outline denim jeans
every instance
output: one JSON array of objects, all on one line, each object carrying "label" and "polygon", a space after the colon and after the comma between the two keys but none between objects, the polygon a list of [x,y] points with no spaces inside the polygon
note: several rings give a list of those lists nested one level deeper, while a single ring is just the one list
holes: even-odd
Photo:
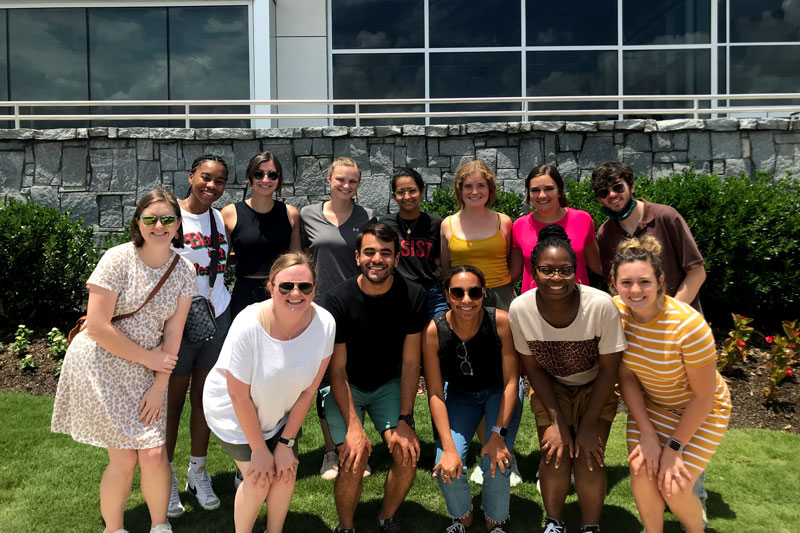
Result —
[{"label": "denim jeans", "polygon": [[[467,475],[466,458],[469,445],[482,417],[486,417],[487,425],[486,438],[487,442],[492,433],[490,429],[497,418],[504,390],[499,387],[473,393],[461,391],[445,384],[445,398],[452,438],[464,466],[461,477],[445,484],[439,476],[438,482],[446,503],[447,509],[452,517],[457,518],[464,516],[471,509],[471,498]],[[495,478],[491,477],[488,455],[480,458],[483,473],[482,504],[485,515],[494,522],[503,522],[508,518],[510,494],[510,467],[503,473],[496,467]],[[515,407],[505,440],[507,450],[512,451],[522,414],[522,403],[518,400]],[[437,443],[437,450],[435,464],[439,462],[443,452],[441,441]]]},{"label": "denim jeans", "polygon": [[437,283],[435,284],[424,287],[427,294],[427,302],[429,317],[431,319],[448,311],[449,309],[441,284]]}]

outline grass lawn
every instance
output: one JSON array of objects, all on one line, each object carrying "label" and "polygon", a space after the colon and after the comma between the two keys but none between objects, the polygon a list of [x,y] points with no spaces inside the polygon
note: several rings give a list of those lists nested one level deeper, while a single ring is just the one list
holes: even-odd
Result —
[{"label": "grass lawn", "polygon": [[[98,483],[107,460],[104,450],[74,443],[69,437],[48,432],[53,398],[0,393],[0,531],[7,533],[38,531],[101,532],[104,526],[99,511]],[[795,516],[800,478],[800,466],[793,459],[800,447],[800,436],[762,430],[731,430],[711,463],[706,486],[709,493],[709,532],[800,532]],[[331,482],[317,477],[322,455],[322,439],[313,408],[304,426],[297,487],[285,528],[287,532],[330,532],[337,522]],[[426,399],[417,397],[416,416],[424,457],[415,484],[397,515],[411,532],[441,532],[450,522],[437,484],[430,476],[434,450]],[[233,531],[233,465],[213,437],[209,452],[209,469],[223,506],[213,513],[202,510],[188,493],[181,493],[187,514],[171,521],[176,531],[208,532]],[[629,487],[624,446],[624,416],[619,416],[613,428],[607,452],[608,495],[601,525],[609,532],[642,531]],[[526,411],[515,449],[525,483],[512,489],[510,531],[540,531],[543,518],[541,499],[533,480],[540,454],[534,438],[532,414]],[[374,531],[389,457],[384,445],[377,445],[369,462],[374,474],[365,480],[363,498],[357,512],[356,526],[359,531]],[[126,514],[126,527],[133,532],[149,531],[149,518],[136,478]],[[184,413],[176,457],[180,482],[185,484],[185,469],[188,465],[188,412]],[[571,531],[576,531],[581,522],[575,493],[568,496],[567,521]],[[681,528],[670,514],[664,531],[677,533]],[[479,486],[473,486],[474,506],[480,508]],[[265,510],[254,529],[263,532]],[[370,426],[370,438],[376,443],[379,437]],[[472,456],[476,456],[480,447],[473,441]],[[484,531],[483,527],[472,527],[473,531]]]}]

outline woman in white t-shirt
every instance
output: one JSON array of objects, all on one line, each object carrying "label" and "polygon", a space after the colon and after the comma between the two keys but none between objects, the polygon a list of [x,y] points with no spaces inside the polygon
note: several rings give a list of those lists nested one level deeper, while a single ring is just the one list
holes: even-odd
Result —
[{"label": "woman in white t-shirt", "polygon": [[604,451],[618,402],[614,389],[622,352],[627,346],[615,303],[609,295],[591,287],[576,284],[576,255],[563,228],[554,224],[542,229],[536,246],[531,254],[535,287],[513,301],[508,315],[516,349],[522,356],[532,386],[531,407],[535,415],[542,458],[539,467],[540,488],[545,512],[545,533],[564,533],[563,508],[570,485],[570,474],[574,472],[575,486],[581,508],[582,524],[581,532],[598,532],[606,489]]},{"label": "woman in white t-shirt", "polygon": [[245,477],[235,495],[234,518],[236,532],[250,532],[265,500],[267,504],[267,533],[281,532],[295,487],[298,458],[296,439],[328,365],[334,347],[335,321],[327,311],[313,303],[316,280],[314,263],[303,253],[291,252],[277,258],[270,271],[267,285],[271,299],[248,306],[234,319],[217,362],[206,381],[203,397],[204,412],[209,426]]}]

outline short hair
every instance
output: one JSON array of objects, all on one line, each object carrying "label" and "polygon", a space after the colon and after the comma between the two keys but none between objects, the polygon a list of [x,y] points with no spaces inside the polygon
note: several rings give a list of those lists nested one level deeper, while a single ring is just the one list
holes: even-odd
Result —
[{"label": "short hair", "polygon": [[556,184],[559,194],[559,205],[562,207],[567,207],[567,201],[565,193],[564,184],[562,177],[556,167],[548,164],[543,164],[533,168],[529,173],[525,181],[525,192],[526,204],[530,210],[530,184],[533,179],[541,175],[545,175],[551,178]]},{"label": "short hair", "polygon": [[409,167],[402,167],[393,174],[391,180],[391,192],[395,194],[397,181],[403,177],[411,177],[421,192],[424,192],[425,184],[423,179],[419,172]]},{"label": "short hair", "polygon": [[358,172],[359,182],[361,178],[361,170],[357,162],[353,159],[349,157],[339,157],[334,159],[328,168],[327,173],[327,177],[329,178],[332,176],[334,169],[338,166],[356,168],[354,169]]},{"label": "short hair", "polygon": [[150,191],[141,197],[136,206],[133,217],[130,224],[130,232],[131,240],[136,247],[142,247],[144,243],[144,239],[138,226],[137,221],[147,207],[155,203],[164,202],[170,205],[175,213],[179,218],[179,222],[176,234],[171,242],[172,246],[176,248],[184,248],[184,238],[182,228],[182,222],[180,222],[181,213],[179,205],[177,200],[173,193],[164,189],[156,189]]},{"label": "short hair", "polygon": [[356,251],[360,253],[362,242],[365,235],[370,234],[374,236],[379,240],[385,242],[392,242],[394,247],[394,255],[400,254],[400,241],[397,232],[389,226],[383,223],[371,223],[364,227],[358,235],[356,241]]},{"label": "short hair", "polygon": [[[641,261],[648,263],[652,268],[657,282],[664,275],[663,268],[660,258],[660,254],[662,249],[662,244],[657,238],[649,234],[643,234],[643,235],[625,240],[619,243],[616,253],[612,261],[611,272],[611,278],[616,280],[618,268],[623,264]],[[666,291],[662,282],[658,292],[660,296]],[[617,294],[614,286],[610,284],[611,294]]]},{"label": "short hair", "polygon": [[279,273],[288,268],[297,265],[303,265],[310,269],[312,276],[312,282],[316,285],[317,278],[315,264],[312,258],[304,252],[287,252],[277,257],[271,266],[268,277],[269,282],[274,285],[275,279]]},{"label": "short hair", "polygon": [[254,172],[258,169],[261,164],[265,162],[271,162],[273,163],[278,174],[278,182],[276,190],[280,197],[281,192],[283,175],[282,174],[282,166],[280,162],[274,154],[268,151],[264,151],[252,157],[246,169],[245,175],[247,183],[251,186],[253,185]]},{"label": "short hair", "polygon": [[556,224],[550,224],[541,229],[538,234],[538,241],[531,253],[531,265],[534,271],[536,270],[536,265],[543,251],[551,247],[566,249],[570,256],[573,267],[577,267],[577,261],[576,254],[570,243],[570,241],[564,228]]},{"label": "short hair", "polygon": [[465,206],[462,196],[463,181],[469,176],[474,173],[479,173],[487,182],[490,192],[486,207],[492,206],[496,198],[497,188],[496,177],[487,164],[481,160],[474,160],[463,164],[457,169],[454,181],[454,185],[456,200],[462,210]]},{"label": "short hair", "polygon": [[626,163],[615,161],[609,161],[601,164],[592,171],[590,186],[594,193],[603,188],[608,188],[622,178],[628,185],[632,189],[634,182],[634,173],[632,168]]},{"label": "short hair", "polygon": [[456,275],[462,273],[469,273],[474,275],[478,278],[481,288],[485,289],[486,287],[485,277],[483,273],[479,268],[472,265],[463,264],[452,267],[443,279],[442,284],[445,292],[448,292],[452,278]]}]

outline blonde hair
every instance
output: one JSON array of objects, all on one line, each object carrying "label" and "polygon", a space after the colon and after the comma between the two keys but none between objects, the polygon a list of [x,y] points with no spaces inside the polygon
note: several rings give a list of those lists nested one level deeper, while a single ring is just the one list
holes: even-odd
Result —
[{"label": "blonde hair", "polygon": [[454,181],[454,185],[456,200],[462,210],[465,206],[462,196],[462,190],[465,179],[472,174],[477,173],[481,175],[487,182],[490,192],[486,207],[492,206],[496,198],[497,183],[495,175],[486,163],[481,160],[474,160],[463,164],[457,169]]},{"label": "blonde hair", "polygon": [[[664,274],[660,256],[662,248],[661,242],[654,236],[647,234],[621,241],[617,247],[617,252],[612,261],[611,275],[612,279],[616,280],[619,266],[623,264],[641,261],[648,263],[652,268],[656,279],[660,284],[658,294],[661,295],[665,292],[664,284],[660,282]],[[610,288],[612,293],[616,293],[613,284]]]},{"label": "blonde hair", "polygon": [[359,182],[361,178],[361,170],[359,166],[355,160],[349,157],[338,157],[331,163],[326,174],[329,179],[332,175],[334,170],[336,166],[349,167],[353,168],[358,172]]},{"label": "blonde hair", "polygon": [[287,252],[275,259],[270,269],[268,280],[273,285],[278,274],[286,269],[296,265],[304,265],[310,269],[312,276],[312,281],[316,286],[316,274],[315,265],[310,256],[302,252]]}]

